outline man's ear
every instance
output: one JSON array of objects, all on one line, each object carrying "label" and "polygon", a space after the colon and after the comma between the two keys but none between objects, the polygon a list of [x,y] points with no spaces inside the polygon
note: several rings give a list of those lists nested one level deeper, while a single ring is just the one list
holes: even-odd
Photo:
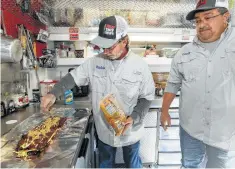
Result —
[{"label": "man's ear", "polygon": [[122,40],[122,43],[126,45],[127,45],[127,39],[126,38]]},{"label": "man's ear", "polygon": [[229,22],[230,14],[228,11],[222,16],[225,17],[225,21],[228,22]]}]

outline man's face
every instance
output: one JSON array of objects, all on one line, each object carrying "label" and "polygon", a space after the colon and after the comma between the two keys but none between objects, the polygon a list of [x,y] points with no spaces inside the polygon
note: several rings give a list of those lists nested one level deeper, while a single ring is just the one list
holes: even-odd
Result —
[{"label": "man's face", "polygon": [[125,45],[124,44],[124,40],[120,41],[119,41],[112,46],[113,47],[107,48],[102,49],[104,50],[103,54],[108,58],[111,60],[117,60],[122,54],[124,50]]},{"label": "man's face", "polygon": [[222,33],[223,33],[227,26],[227,19],[229,15],[229,13],[228,12],[222,15],[219,13],[218,9],[212,9],[212,10],[201,12],[199,12],[195,14],[195,18],[197,34],[198,38],[203,42],[207,43],[209,42],[213,42],[219,39]]}]

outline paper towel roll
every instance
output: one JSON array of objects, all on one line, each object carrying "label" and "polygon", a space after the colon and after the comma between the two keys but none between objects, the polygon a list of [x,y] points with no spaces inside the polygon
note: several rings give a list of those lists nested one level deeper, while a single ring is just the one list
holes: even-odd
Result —
[{"label": "paper towel roll", "polygon": [[1,35],[1,62],[4,63],[9,62],[13,62],[15,63],[20,61],[21,60],[23,51],[22,48],[20,40],[16,39],[14,39]]}]

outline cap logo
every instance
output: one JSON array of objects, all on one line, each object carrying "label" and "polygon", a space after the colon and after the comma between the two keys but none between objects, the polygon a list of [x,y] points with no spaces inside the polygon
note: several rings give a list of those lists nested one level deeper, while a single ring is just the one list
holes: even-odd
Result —
[{"label": "cap logo", "polygon": [[206,4],[207,0],[199,0],[197,4],[196,8],[200,8],[199,7]]},{"label": "cap logo", "polygon": [[114,31],[116,26],[114,26],[109,24],[105,24],[104,27],[104,34],[109,35],[114,35]]}]

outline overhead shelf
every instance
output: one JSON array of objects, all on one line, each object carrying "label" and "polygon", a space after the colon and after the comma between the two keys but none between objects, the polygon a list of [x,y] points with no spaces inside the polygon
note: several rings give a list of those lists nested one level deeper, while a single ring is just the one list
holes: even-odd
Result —
[{"label": "overhead shelf", "polygon": [[[179,42],[183,43],[192,42],[193,39],[195,35],[196,34],[194,29],[180,28],[129,28],[128,33],[132,42]],[[69,27],[49,27],[48,32],[49,30],[49,41],[70,41]],[[79,29],[79,31],[78,40],[83,41],[90,41],[97,36],[98,32],[98,28],[96,27],[82,27],[77,29]]]},{"label": "overhead shelf", "polygon": [[[169,43],[176,42],[187,42],[185,43],[192,41],[192,40],[195,35],[195,30],[188,29],[174,28],[129,28],[129,33],[131,41],[148,42],[165,42]],[[169,58],[161,57],[159,58],[152,57],[148,58],[143,58],[148,64],[152,72],[168,72],[170,71],[171,59]],[[49,30],[48,30],[50,34],[49,39],[51,41],[69,41],[69,27],[49,27]],[[97,34],[98,28],[90,27],[88,28],[79,28],[79,40],[82,40],[89,41],[98,35]],[[73,66],[82,64],[86,59],[87,58],[58,58],[57,65],[60,66]],[[188,36],[189,40],[183,40],[184,36]]]},{"label": "overhead shelf", "polygon": [[[143,58],[144,61],[149,65],[151,72],[168,72],[170,71],[170,67],[172,59],[163,57],[159,57],[161,58]],[[80,65],[88,58],[58,58],[57,63],[58,66],[75,66]]]},{"label": "overhead shelf", "polygon": [[73,66],[80,65],[88,58],[58,58],[57,61],[57,66]]}]

